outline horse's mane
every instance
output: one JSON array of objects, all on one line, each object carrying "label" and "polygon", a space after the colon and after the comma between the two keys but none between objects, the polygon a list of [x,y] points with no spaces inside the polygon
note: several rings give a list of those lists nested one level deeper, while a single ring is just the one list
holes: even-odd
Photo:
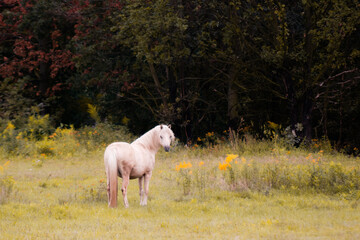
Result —
[{"label": "horse's mane", "polygon": [[158,147],[159,143],[158,141],[153,141],[155,140],[154,135],[154,133],[158,132],[159,130],[158,131],[159,126],[157,126],[155,127],[144,134],[133,142],[131,143],[134,144],[139,144],[149,148],[153,149]]}]

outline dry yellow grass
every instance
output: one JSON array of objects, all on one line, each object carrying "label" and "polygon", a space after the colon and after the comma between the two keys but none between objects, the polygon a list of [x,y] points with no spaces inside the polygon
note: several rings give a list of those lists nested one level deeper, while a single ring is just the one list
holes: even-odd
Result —
[{"label": "dry yellow grass", "polygon": [[[59,157],[45,159],[41,166],[34,165],[33,159],[11,159],[6,174],[13,177],[15,181],[14,190],[6,203],[0,205],[0,239],[179,239],[360,239],[360,222],[359,199],[348,195],[328,195],[311,192],[293,192],[289,190],[272,189],[268,192],[256,191],[230,191],[219,183],[222,173],[218,168],[218,164],[227,157],[225,153],[230,153],[228,147],[209,150],[191,150],[180,148],[174,152],[167,154],[160,151],[150,185],[150,198],[147,207],[139,207],[138,181],[131,181],[128,189],[130,208],[125,210],[120,203],[118,209],[108,209],[104,182],[105,176],[101,151],[79,157],[72,157],[65,159]],[[195,167],[207,168],[207,173],[213,172],[218,178],[208,178],[202,194],[198,193],[199,188],[192,187],[188,195],[184,194],[176,165],[184,161],[191,162],[195,173]],[[269,152],[270,156],[258,155],[244,155],[244,158],[260,162],[277,161]],[[278,155],[294,162],[302,160],[308,155],[303,153],[282,154]],[[346,163],[350,167],[358,163],[356,159],[351,159]],[[324,156],[324,161],[337,161],[336,157],[332,158]],[[9,159],[1,159],[0,165],[4,164]],[[242,161],[240,155],[238,161]]]}]

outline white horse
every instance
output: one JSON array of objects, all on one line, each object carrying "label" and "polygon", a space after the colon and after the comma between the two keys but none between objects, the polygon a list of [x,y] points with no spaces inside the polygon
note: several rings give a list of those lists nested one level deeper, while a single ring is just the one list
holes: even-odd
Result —
[{"label": "white horse", "polygon": [[118,183],[118,176],[122,178],[122,185],[121,189],[123,197],[124,204],[126,208],[129,206],[127,198],[127,188],[129,183],[129,179],[139,178],[140,202],[142,206],[147,205],[147,200],[149,189],[149,183],[155,163],[155,155],[161,146],[168,152],[170,149],[170,144],[175,138],[170,126],[162,125],[158,125],[130,144],[123,142],[116,142],[109,145],[106,149],[104,155],[105,170],[107,177],[107,185],[108,207],[117,207]]}]

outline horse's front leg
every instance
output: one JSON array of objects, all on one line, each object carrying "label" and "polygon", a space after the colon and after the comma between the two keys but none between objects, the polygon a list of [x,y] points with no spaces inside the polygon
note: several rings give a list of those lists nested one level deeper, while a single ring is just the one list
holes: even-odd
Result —
[{"label": "horse's front leg", "polygon": [[123,178],[121,192],[122,190],[123,199],[125,208],[128,208],[129,206],[128,200],[127,197],[127,189],[129,182],[129,175],[123,175],[122,178]]},{"label": "horse's front leg", "polygon": [[144,193],[143,186],[144,178],[146,177],[142,176],[139,178],[139,187],[140,201],[140,205],[143,206],[144,204],[143,205]]},{"label": "horse's front leg", "polygon": [[148,172],[150,173],[146,173],[144,177],[144,182],[145,194],[143,198],[143,206],[147,205],[147,199],[149,191],[149,184],[152,174],[152,172]]}]

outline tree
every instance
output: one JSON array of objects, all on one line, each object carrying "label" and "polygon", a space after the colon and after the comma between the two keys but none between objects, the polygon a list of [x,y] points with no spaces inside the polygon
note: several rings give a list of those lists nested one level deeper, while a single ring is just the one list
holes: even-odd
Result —
[{"label": "tree", "polygon": [[[297,121],[301,122],[304,128],[301,138],[310,141],[312,137],[313,130],[313,116],[314,110],[318,110],[319,103],[317,97],[324,94],[321,93],[324,86],[324,81],[337,72],[345,69],[350,66],[345,63],[349,60],[352,61],[358,58],[356,51],[351,44],[347,50],[345,43],[352,37],[359,19],[359,14],[349,10],[357,7],[354,3],[341,1],[325,1],[321,2],[305,1],[301,3],[295,2],[280,2],[271,2],[272,13],[276,16],[269,27],[278,29],[273,37],[277,41],[273,41],[271,45],[267,44],[263,49],[263,56],[266,61],[274,66],[285,90],[285,95],[288,101],[292,129],[294,130],[294,125]],[[352,65],[350,69],[354,69]]]},{"label": "tree", "polygon": [[[64,6],[61,1],[31,1],[9,0],[1,4],[1,29],[3,38],[1,42],[2,48],[1,54],[4,62],[0,67],[0,75],[4,79],[3,83],[14,87],[19,86],[17,92],[24,91],[23,97],[33,99],[37,104],[42,103],[43,106],[47,106],[46,111],[54,113],[50,108],[50,102],[56,100],[60,93],[68,88],[63,79],[69,71],[73,69],[74,65],[72,61],[73,54],[65,47],[68,37],[72,34],[68,30],[68,22],[65,14],[63,10]],[[16,96],[9,96],[3,102],[5,105],[20,104],[10,100]]]}]

